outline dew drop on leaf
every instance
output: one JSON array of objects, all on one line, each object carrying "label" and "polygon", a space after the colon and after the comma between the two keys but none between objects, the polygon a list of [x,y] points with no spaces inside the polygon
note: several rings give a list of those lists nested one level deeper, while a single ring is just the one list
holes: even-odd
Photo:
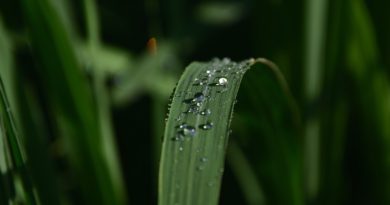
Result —
[{"label": "dew drop on leaf", "polygon": [[182,129],[188,126],[186,123],[183,123],[179,125],[178,128],[181,129]]},{"label": "dew drop on leaf", "polygon": [[205,166],[201,165],[197,167],[198,172],[199,171],[203,171],[204,169],[204,167]]},{"label": "dew drop on leaf", "polygon": [[222,85],[221,86],[227,85],[228,81],[226,78],[222,77],[218,79],[218,85]]},{"label": "dew drop on leaf", "polygon": [[201,157],[200,160],[202,162],[207,162],[208,160],[209,159],[205,157]]},{"label": "dew drop on leaf", "polygon": [[203,130],[208,130],[212,128],[213,127],[213,123],[211,122],[210,122],[200,125],[200,128]]},{"label": "dew drop on leaf", "polygon": [[205,99],[205,95],[204,97],[203,93],[199,92],[195,94],[193,99],[191,100],[194,102],[203,102]]},{"label": "dew drop on leaf", "polygon": [[210,115],[211,114],[211,110],[210,109],[206,109],[202,111],[201,110],[200,115],[207,116],[205,115]]},{"label": "dew drop on leaf", "polygon": [[192,137],[196,135],[196,131],[195,127],[191,126],[187,126],[183,128],[183,132],[184,136],[192,136]]},{"label": "dew drop on leaf", "polygon": [[198,113],[199,111],[199,107],[201,107],[196,105],[192,105],[188,108],[187,113]]}]

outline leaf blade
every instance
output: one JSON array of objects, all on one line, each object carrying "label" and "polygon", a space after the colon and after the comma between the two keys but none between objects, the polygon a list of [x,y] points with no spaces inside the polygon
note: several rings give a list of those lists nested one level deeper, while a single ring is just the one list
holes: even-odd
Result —
[{"label": "leaf blade", "polygon": [[[232,62],[225,60],[215,60],[209,63],[202,63],[196,62],[189,65],[179,81],[174,94],[166,127],[162,151],[162,156],[160,166],[159,189],[159,204],[217,204],[219,196],[220,186],[224,163],[224,159],[228,137],[230,121],[235,100],[243,74],[246,72],[255,61],[253,59],[237,63]],[[207,115],[207,110],[211,110],[211,114]],[[211,128],[208,123],[213,123]]]}]

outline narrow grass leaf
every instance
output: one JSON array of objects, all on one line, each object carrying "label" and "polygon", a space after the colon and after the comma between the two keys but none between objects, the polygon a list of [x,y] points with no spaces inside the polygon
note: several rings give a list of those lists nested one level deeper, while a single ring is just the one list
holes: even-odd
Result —
[{"label": "narrow grass leaf", "polygon": [[228,59],[216,60],[206,63],[194,62],[188,66],[180,79],[173,95],[165,131],[160,165],[159,188],[159,205],[178,204],[191,204],[214,205],[218,202],[221,179],[223,172],[225,153],[229,130],[229,126],[235,100],[243,74],[247,71],[255,61],[249,60],[238,63],[232,62]]},{"label": "narrow grass leaf", "polygon": [[[2,151],[0,159],[0,169],[1,185],[4,190],[4,194],[5,200],[11,203],[21,203],[30,205],[39,204],[35,195],[32,181],[26,163],[26,156],[22,140],[16,128],[16,126],[1,78],[0,79],[0,117],[1,121],[0,128],[0,134],[1,146],[0,151]],[[4,199],[0,199],[1,202]],[[1,192],[3,192],[2,188]]]}]

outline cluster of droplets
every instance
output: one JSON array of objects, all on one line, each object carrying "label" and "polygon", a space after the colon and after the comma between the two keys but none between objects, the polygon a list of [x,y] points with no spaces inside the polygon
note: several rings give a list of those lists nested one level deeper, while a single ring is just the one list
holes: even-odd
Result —
[{"label": "cluster of droplets", "polygon": [[[239,78],[250,66],[247,66],[254,62],[250,60],[244,61],[240,63],[233,62],[227,58],[222,59],[214,59],[207,65],[208,69],[193,79],[193,85],[199,88],[197,93],[185,92],[176,93],[174,97],[188,96],[189,93],[193,96],[183,102],[189,106],[175,118],[175,121],[179,123],[185,121],[185,116],[189,114],[205,117],[209,116],[213,112],[208,108],[204,108],[205,102],[213,99],[209,96],[213,90],[217,93],[222,93],[228,90],[229,84],[229,79]],[[214,123],[206,120],[203,124],[197,125],[191,125],[184,123],[177,125],[176,135],[171,139],[174,141],[182,141],[193,138],[197,135],[197,129],[203,130],[205,131],[210,130],[214,127]],[[183,149],[183,144],[180,144],[179,149],[181,152]]]}]

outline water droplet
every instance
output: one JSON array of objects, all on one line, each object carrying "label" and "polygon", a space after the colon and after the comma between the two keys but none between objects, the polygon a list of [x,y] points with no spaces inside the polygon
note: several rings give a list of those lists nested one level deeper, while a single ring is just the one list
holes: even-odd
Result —
[{"label": "water droplet", "polygon": [[202,111],[201,110],[200,115],[207,116],[205,115],[210,115],[211,114],[211,110],[210,109],[206,109]]},{"label": "water droplet", "polygon": [[186,123],[183,123],[179,125],[178,128],[181,129],[182,129],[188,126]]},{"label": "water droplet", "polygon": [[200,160],[202,162],[207,162],[208,160],[209,159],[205,157],[201,157]]},{"label": "water droplet", "polygon": [[183,128],[183,134],[186,136],[192,136],[192,137],[196,135],[196,131],[195,127],[191,126],[187,126]]},{"label": "water droplet", "polygon": [[179,151],[183,151],[183,147],[181,145],[179,148]]},{"label": "water droplet", "polygon": [[207,81],[207,77],[206,80],[204,77],[203,79],[195,78],[194,81],[194,85],[196,86],[200,85],[204,85]]},{"label": "water droplet", "polygon": [[204,130],[208,130],[212,128],[213,127],[213,123],[211,122],[210,122],[200,125],[200,128]]},{"label": "water droplet", "polygon": [[199,92],[195,94],[193,99],[191,100],[194,102],[203,102],[205,99],[205,95],[204,97],[203,93]]},{"label": "water droplet", "polygon": [[199,106],[193,105],[192,105],[188,108],[187,113],[198,113],[199,111]]},{"label": "water droplet", "polygon": [[197,167],[197,170],[200,171],[204,170],[205,167],[202,165],[201,165]]},{"label": "water droplet", "polygon": [[231,62],[231,60],[230,59],[225,57],[225,58],[222,59],[222,62],[225,64],[227,64]]},{"label": "water droplet", "polygon": [[181,121],[183,116],[183,113],[180,113],[177,118],[174,119],[177,121]]},{"label": "water droplet", "polygon": [[172,141],[183,141],[184,139],[182,135],[181,134],[177,134],[176,136],[172,138]]},{"label": "water droplet", "polygon": [[218,79],[218,85],[222,85],[221,86],[227,85],[228,81],[226,78],[222,77]]},{"label": "water droplet", "polygon": [[209,188],[210,187],[214,186],[215,183],[211,181],[209,182],[208,183]]}]

